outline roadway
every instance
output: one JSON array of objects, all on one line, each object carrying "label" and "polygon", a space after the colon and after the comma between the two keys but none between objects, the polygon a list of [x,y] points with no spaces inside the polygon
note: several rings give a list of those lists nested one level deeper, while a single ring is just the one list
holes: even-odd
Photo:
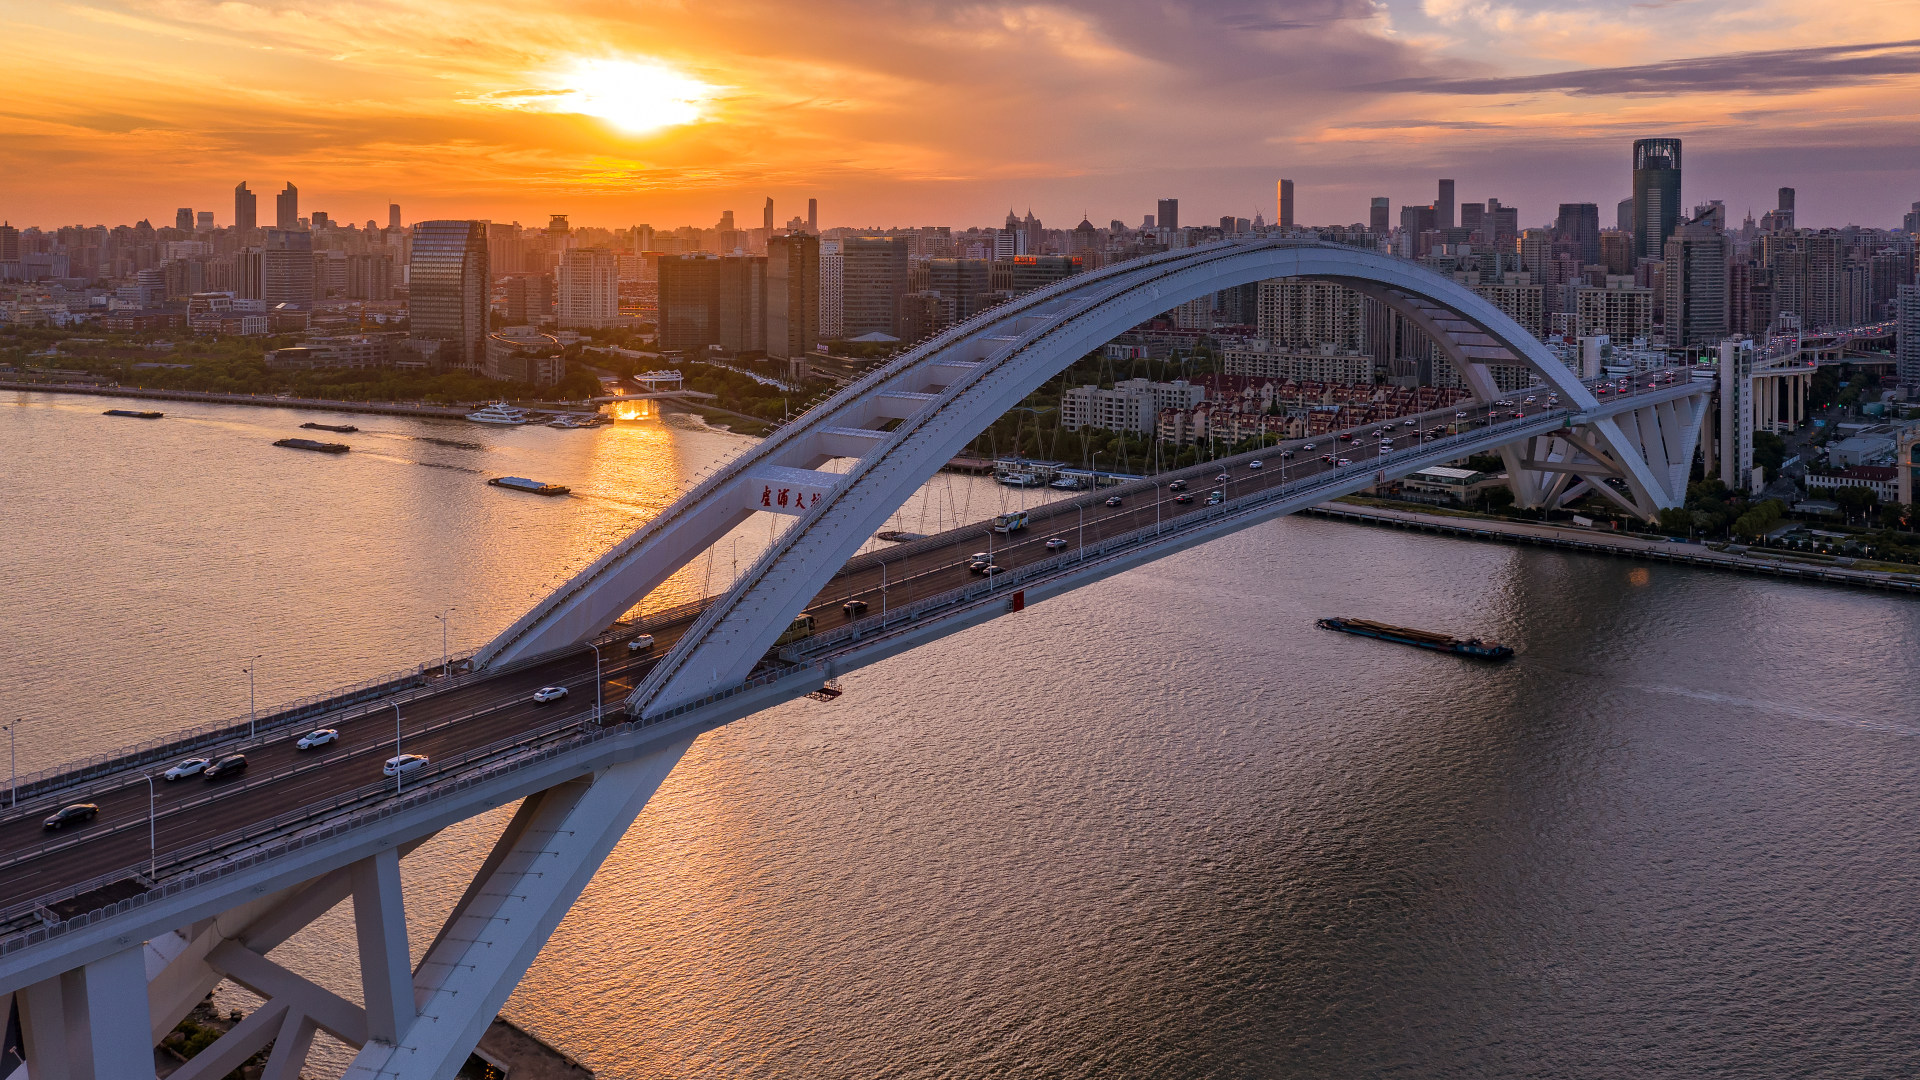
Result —
[{"label": "roadway", "polygon": [[[232,779],[164,781],[161,766],[79,786],[71,794],[0,814],[0,910],[148,861],[155,847],[164,869],[170,852],[187,852],[236,830],[350,794],[381,779],[382,763],[395,752],[396,718],[392,707],[375,704],[319,718],[311,726],[338,728],[339,742],[305,753],[293,747],[305,728],[234,744],[212,753],[246,752],[249,769]],[[985,522],[950,531],[896,560],[854,560],[806,608],[819,632],[854,620],[843,608],[849,598],[867,601],[866,616],[974,581],[968,563],[975,552],[991,550],[995,564],[1011,569],[1055,554],[1045,544],[1058,537],[1069,549],[1159,522],[1165,525],[1204,507],[1215,489],[1228,500],[1332,471],[1370,472],[1382,454],[1446,435],[1562,408],[1540,387],[1510,395],[1507,405],[1477,405],[1422,414],[1411,427],[1402,421],[1378,422],[1342,433],[1281,442],[1262,450],[1162,474],[1143,489],[1138,483],[1032,507],[1032,525],[1010,536],[994,536]],[[477,750],[593,708],[595,655],[584,645],[522,668],[461,679],[402,704],[398,721],[400,751],[442,758]],[[614,710],[691,624],[690,617],[652,630],[657,644],[642,656],[628,652],[625,633],[600,648],[604,697]],[[40,821],[58,805],[82,800],[97,803],[102,811],[91,823],[45,832]],[[533,691],[549,684],[569,687],[568,699],[544,706],[531,701]],[[1651,376],[1641,375],[1618,394],[1657,389]],[[1380,432],[1390,433],[1394,447],[1381,446]],[[1117,490],[1121,506],[1104,505]]]}]

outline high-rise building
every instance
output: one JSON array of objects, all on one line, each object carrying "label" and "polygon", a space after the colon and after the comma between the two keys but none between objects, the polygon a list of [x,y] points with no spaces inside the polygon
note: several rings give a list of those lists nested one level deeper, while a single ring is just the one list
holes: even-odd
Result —
[{"label": "high-rise building", "polygon": [[1369,229],[1374,235],[1383,236],[1391,231],[1390,215],[1391,211],[1390,201],[1388,197],[1372,197],[1370,204]]},{"label": "high-rise building", "polygon": [[796,359],[812,354],[819,339],[820,241],[812,234],[771,237],[768,242],[767,265],[767,316],[766,351],[771,359]]},{"label": "high-rise building", "polygon": [[195,225],[196,231],[210,231],[215,228],[214,211],[197,211]]},{"label": "high-rise building", "polygon": [[1361,295],[1342,285],[1303,279],[1275,279],[1260,282],[1257,316],[1258,335],[1274,350],[1314,350],[1324,346],[1346,350],[1363,349],[1365,344]]},{"label": "high-rise building", "polygon": [[1920,397],[1920,285],[1908,284],[1899,286],[1895,303],[1896,321],[1896,375],[1909,400]]},{"label": "high-rise building", "polygon": [[1681,206],[1681,140],[1674,138],[1649,138],[1636,140],[1633,145],[1634,231],[1636,259],[1659,259],[1667,240],[1679,223]]},{"label": "high-rise building", "polygon": [[388,209],[388,229],[396,231],[400,230],[402,226],[401,209],[400,205],[396,203],[390,203]]},{"label": "high-rise building", "polygon": [[819,234],[816,198],[808,198],[807,227],[808,232],[815,235]]},{"label": "high-rise building", "polygon": [[1663,316],[1666,339],[1670,345],[1699,348],[1715,345],[1729,334],[1728,260],[1731,246],[1726,234],[1708,221],[1694,220],[1678,226],[1668,240],[1662,255],[1665,263]]},{"label": "high-rise building", "polygon": [[993,262],[983,259],[957,258],[935,258],[926,262],[928,278],[925,289],[953,302],[953,321],[963,321],[985,309],[985,297],[993,291],[992,276]]},{"label": "high-rise building", "polygon": [[1796,227],[1795,216],[1796,190],[1791,187],[1780,187],[1777,193],[1777,207],[1775,215],[1781,229],[1790,230]]},{"label": "high-rise building", "polygon": [[1498,198],[1488,198],[1482,220],[1482,230],[1485,235],[1484,242],[1491,247],[1500,248],[1515,240],[1519,233],[1517,207],[1503,206]]},{"label": "high-rise building", "polygon": [[767,260],[766,256],[694,254],[661,258],[659,265],[659,313],[660,343],[663,348],[704,351],[713,346],[732,354],[763,351],[766,347]]},{"label": "high-rise building", "polygon": [[252,230],[257,227],[257,195],[249,190],[246,182],[242,181],[236,187],[234,193],[235,212],[234,217],[234,226],[237,232],[244,233]]},{"label": "high-rise building", "polygon": [[1455,181],[1451,179],[1439,179],[1438,184],[1437,196],[1433,205],[1435,228],[1444,230],[1455,228]]},{"label": "high-rise building", "polygon": [[381,301],[394,299],[394,263],[385,251],[368,252],[347,256],[345,294],[346,298]]},{"label": "high-rise building", "polygon": [[314,211],[311,216],[311,228],[317,231],[332,227],[333,223],[329,213],[321,211]]},{"label": "high-rise building", "polygon": [[562,329],[598,329],[616,325],[619,318],[618,295],[618,264],[613,254],[605,248],[573,248],[560,253],[555,276],[557,325]]},{"label": "high-rise building", "polygon": [[1578,338],[1605,334],[1617,345],[1649,340],[1652,334],[1654,298],[1652,289],[1633,285],[1632,277],[1609,277],[1605,287],[1580,287],[1576,293],[1575,330]]},{"label": "high-rise building", "polygon": [[823,340],[835,340],[845,337],[844,304],[844,258],[839,240],[822,240],[820,248],[820,335]]},{"label": "high-rise building", "polygon": [[907,292],[909,255],[906,238],[889,236],[852,236],[842,240],[844,333],[851,338],[873,333],[895,335],[899,298]]},{"label": "high-rise building", "polygon": [[411,338],[440,342],[435,364],[443,370],[481,371],[485,361],[491,283],[485,222],[476,220],[431,220],[414,224],[408,277]]},{"label": "high-rise building", "polygon": [[553,314],[554,302],[554,281],[550,274],[513,273],[505,277],[505,317],[508,325],[536,325]]},{"label": "high-rise building", "polygon": [[774,225],[774,200],[769,196],[765,201],[763,209],[763,227],[766,231],[767,235],[771,236]]},{"label": "high-rise building", "polygon": [[1277,199],[1279,216],[1278,223],[1282,229],[1290,229],[1295,225],[1294,210],[1294,182],[1289,179],[1281,179],[1278,183]]},{"label": "high-rise building", "polygon": [[276,196],[276,228],[283,230],[294,230],[300,227],[298,200],[298,190],[290,180],[283,191]]},{"label": "high-rise building", "polygon": [[194,211],[190,208],[183,207],[176,210],[175,228],[182,231],[191,232],[194,227]]},{"label": "high-rise building", "polygon": [[1155,225],[1161,229],[1170,230],[1179,229],[1178,199],[1158,199]]},{"label": "high-rise building", "polygon": [[1591,203],[1562,203],[1559,207],[1555,228],[1556,238],[1570,249],[1582,267],[1599,263],[1601,259],[1600,249],[1598,205]]},{"label": "high-rise building", "polygon": [[1909,212],[1903,216],[1902,230],[1910,234],[1920,234],[1920,201],[1916,201]]},{"label": "high-rise building", "polygon": [[1634,201],[1632,196],[1619,201],[1616,207],[1616,230],[1630,237],[1634,231],[1634,220],[1633,213]]},{"label": "high-rise building", "polygon": [[317,295],[323,295],[324,283],[317,290],[311,233],[304,230],[271,229],[266,231],[260,269],[260,296],[269,308],[285,304],[297,309],[310,310]]},{"label": "high-rise building", "polygon": [[1601,232],[1597,244],[1600,254],[1599,262],[1606,267],[1606,273],[1610,275],[1629,275],[1632,271],[1632,238],[1629,232],[1614,229]]}]

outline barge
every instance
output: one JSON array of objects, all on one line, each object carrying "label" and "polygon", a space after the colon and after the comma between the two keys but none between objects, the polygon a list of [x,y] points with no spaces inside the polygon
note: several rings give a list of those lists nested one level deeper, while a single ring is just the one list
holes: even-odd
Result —
[{"label": "barge", "polygon": [[347,444],[323,442],[302,438],[288,438],[275,441],[273,445],[278,446],[334,454],[338,454],[348,452],[350,448]]},{"label": "barge", "polygon": [[156,411],[147,411],[120,409],[111,409],[103,411],[103,415],[129,417],[145,419],[156,419],[164,417],[164,413]]},{"label": "barge", "polygon": [[1363,619],[1321,618],[1315,623],[1320,628],[1393,642],[1472,658],[1498,661],[1512,658],[1515,650],[1500,643],[1473,638],[1460,638],[1438,632],[1395,626]]},{"label": "barge", "polygon": [[487,484],[548,496],[567,495],[571,490],[567,486],[542,482],[522,477],[507,476],[489,479]]},{"label": "barge", "polygon": [[332,425],[313,422],[307,422],[299,426],[304,429],[320,430],[343,434],[356,433],[359,429],[353,425]]}]

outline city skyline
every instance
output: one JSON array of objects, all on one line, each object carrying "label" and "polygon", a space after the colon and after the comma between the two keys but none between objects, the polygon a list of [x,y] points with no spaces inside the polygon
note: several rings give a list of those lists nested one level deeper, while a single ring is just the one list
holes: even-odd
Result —
[{"label": "city skyline", "polygon": [[1770,208],[1775,187],[1800,189],[1802,226],[1893,224],[1920,190],[1920,141],[1906,105],[1920,81],[1920,11],[1884,0],[1830,12],[1796,0],[1737,9],[1732,4],[1623,5],[1611,11],[1434,0],[1369,5],[1315,4],[975,6],[927,15],[846,2],[793,11],[743,2],[703,5],[699,14],[558,10],[540,4],[446,10],[428,0],[411,0],[370,19],[348,5],[85,4],[14,14],[10,24],[24,53],[57,56],[87,83],[40,83],[20,89],[0,159],[8,219],[42,225],[159,219],[177,206],[212,206],[227,225],[236,181],[270,192],[293,180],[304,204],[360,222],[398,201],[414,216],[534,221],[562,209],[582,223],[697,222],[774,197],[781,221],[819,197],[823,226],[993,221],[1010,205],[1050,221],[1140,217],[1158,197],[1180,197],[1190,217],[1276,215],[1275,180],[1294,179],[1301,223],[1364,222],[1370,196],[1425,202],[1434,176],[1455,177],[1463,200],[1496,196],[1540,222],[1558,202],[1616,203],[1631,187],[1615,147],[1634,138],[1679,137],[1690,146],[1686,200],[1724,199],[1733,218]]}]

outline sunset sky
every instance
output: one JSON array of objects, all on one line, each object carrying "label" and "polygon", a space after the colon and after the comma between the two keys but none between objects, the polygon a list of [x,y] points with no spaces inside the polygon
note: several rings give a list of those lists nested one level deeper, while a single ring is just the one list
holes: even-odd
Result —
[{"label": "sunset sky", "polygon": [[1920,3],[1915,0],[1382,0],[1078,0],[1025,4],[842,0],[355,0],[333,3],[292,0],[19,0],[1,15],[12,60],[0,120],[0,215],[18,224],[169,222],[177,205],[211,210],[229,225],[233,183],[249,180],[268,219],[272,195],[288,179],[302,188],[302,208],[362,223],[398,200],[408,220],[458,216],[539,222],[558,211],[580,224],[710,225],[727,208],[751,225],[770,194],[781,222],[819,197],[823,225],[983,224],[1029,206],[1051,226],[1122,218],[1135,225],[1160,196],[1179,196],[1185,221],[1274,213],[1273,179],[1295,178],[1302,222],[1364,221],[1369,195],[1425,204],[1439,175],[1455,177],[1462,201],[1497,196],[1538,225],[1563,201],[1615,202],[1629,193],[1629,142],[1638,136],[1676,135],[1686,140],[1686,200],[1725,198],[1733,218],[1770,208],[1776,186],[1797,186],[1802,225],[1894,224],[1920,193]]}]

